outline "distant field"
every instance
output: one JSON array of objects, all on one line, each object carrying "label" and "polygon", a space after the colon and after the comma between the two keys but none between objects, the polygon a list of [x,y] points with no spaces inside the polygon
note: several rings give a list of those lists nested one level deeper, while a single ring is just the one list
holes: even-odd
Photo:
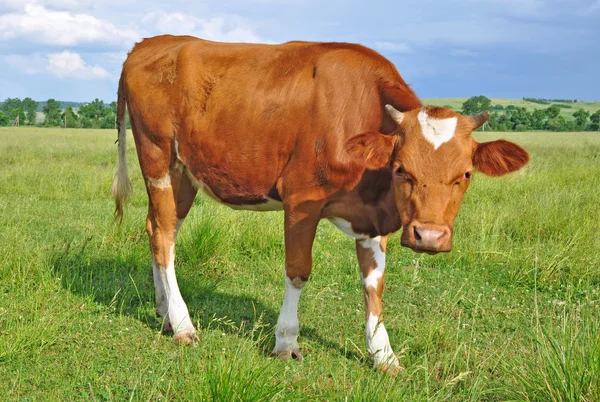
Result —
[{"label": "distant field", "polygon": [[527,400],[596,401],[600,400],[600,207],[600,136],[596,133],[476,133],[479,140],[501,137],[518,142],[530,151],[533,160],[525,169],[507,177],[492,179],[476,173],[456,223],[454,250],[450,254],[426,256],[401,247],[399,233],[390,237],[384,306],[387,330],[403,367],[396,379],[374,372],[365,351],[363,300],[353,242],[325,221],[320,225],[314,248],[314,271],[300,301],[300,344],[306,361],[282,362],[268,355],[274,343],[273,332],[283,297],[283,218],[281,213],[236,212],[199,196],[178,238],[176,264],[181,291],[199,331],[200,343],[189,347],[176,346],[171,337],[160,335],[160,323],[154,316],[154,295],[147,238],[144,229],[147,201],[131,136],[128,153],[135,195],[126,208],[122,229],[118,231],[112,219],[113,202],[108,193],[117,161],[114,130],[0,128],[0,394],[3,400],[52,401],[192,400],[473,401]]},{"label": "distant field", "polygon": [[[561,115],[568,119],[572,119],[572,114],[579,109],[583,109],[592,113],[600,109],[600,101],[593,102],[587,102],[567,103],[555,102],[552,104],[561,104],[570,106],[573,108],[561,108]],[[532,102],[525,101],[521,99],[490,98],[492,102],[492,105],[501,105],[505,107],[509,105],[513,105],[517,107],[523,107],[529,110],[542,109],[547,109],[550,105],[546,105]],[[462,109],[462,105],[468,98],[436,98],[434,99],[423,99],[423,104],[438,106],[449,106],[458,111]]]},{"label": "distant field", "polygon": [[[513,105],[517,107],[524,107],[529,110],[540,109],[545,109],[550,106],[532,102],[528,102],[521,99],[514,99],[491,98],[493,105],[499,104],[504,106]],[[600,101],[594,102],[587,102],[567,103],[573,108],[569,109],[565,109],[561,108],[561,115],[568,119],[572,119],[572,114],[579,109],[583,109],[592,113],[600,109]],[[434,98],[430,99],[423,99],[423,103],[427,105],[442,106],[451,106],[455,111],[460,111],[464,102],[468,98]],[[44,113],[41,112],[37,112],[36,117],[37,121],[41,123],[44,119]],[[76,112],[79,108],[75,108]]]}]

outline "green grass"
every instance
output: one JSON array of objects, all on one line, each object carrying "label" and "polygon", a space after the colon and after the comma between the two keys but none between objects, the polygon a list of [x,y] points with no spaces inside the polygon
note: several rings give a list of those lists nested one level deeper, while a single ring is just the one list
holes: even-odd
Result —
[{"label": "green grass", "polygon": [[[600,109],[600,101],[587,101],[585,102],[570,103],[558,102],[554,102],[551,104],[565,104],[573,107],[571,108],[561,108],[561,115],[568,119],[572,119],[573,113],[580,109],[588,111],[592,114],[593,113]],[[492,105],[501,105],[505,107],[509,105],[513,105],[517,107],[523,107],[530,111],[537,109],[546,109],[551,105],[546,105],[527,101],[520,99],[490,98],[492,102]],[[462,109],[462,105],[468,98],[436,98],[434,99],[423,99],[423,103],[427,105],[442,106],[450,106],[453,110],[459,111]]]},{"label": "green grass", "polygon": [[109,188],[116,168],[116,132],[109,130],[80,130],[9,128],[0,130],[0,393],[7,400],[358,400],[463,401],[467,400],[596,401],[600,398],[600,207],[600,136],[593,133],[477,133],[478,140],[501,137],[519,142],[531,152],[532,162],[523,170],[505,178],[491,179],[476,173],[457,220],[453,253],[431,257],[401,248],[398,233],[390,238],[384,306],[387,330],[404,370],[395,378],[373,372],[364,345],[364,314],[354,243],[324,221],[320,226],[314,248],[314,270],[300,303],[300,342],[306,361],[281,362],[268,354],[274,343],[273,331],[284,294],[282,213],[236,212],[199,196],[178,238],[176,264],[181,291],[199,332],[200,342],[190,347],[176,345],[171,338],[160,334],[160,321],[155,318],[149,250],[144,225],[147,202],[131,137],[127,145],[135,195],[127,206],[121,232],[114,226]]}]

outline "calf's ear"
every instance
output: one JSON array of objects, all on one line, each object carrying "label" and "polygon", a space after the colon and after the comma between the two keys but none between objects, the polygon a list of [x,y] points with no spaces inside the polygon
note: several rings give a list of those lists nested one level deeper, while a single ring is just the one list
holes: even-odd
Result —
[{"label": "calf's ear", "polygon": [[477,143],[472,156],[473,164],[478,170],[487,175],[492,176],[501,176],[518,170],[527,164],[529,160],[529,154],[521,147],[511,142],[503,140],[490,141],[492,142]]},{"label": "calf's ear", "polygon": [[371,170],[376,170],[388,166],[394,147],[394,138],[390,135],[386,135],[376,132],[367,132],[350,138],[346,143],[346,149],[353,160]]}]

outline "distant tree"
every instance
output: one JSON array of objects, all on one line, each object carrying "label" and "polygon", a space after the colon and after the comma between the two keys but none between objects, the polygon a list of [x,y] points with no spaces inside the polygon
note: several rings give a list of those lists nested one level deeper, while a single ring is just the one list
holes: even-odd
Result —
[{"label": "distant tree", "polygon": [[114,117],[113,106],[116,112],[116,102],[112,105],[105,105],[104,102],[96,98],[95,100],[80,107],[78,113],[80,115],[82,127],[89,128],[114,128]]},{"label": "distant tree", "polygon": [[113,101],[108,106],[105,110],[104,113],[101,125],[101,128],[105,128],[109,129],[111,128],[115,128],[116,115],[117,111],[117,102]]},{"label": "distant tree", "polygon": [[494,110],[501,111],[505,109],[503,105],[499,104],[498,104],[491,106],[491,110]]},{"label": "distant tree", "polygon": [[78,115],[76,114],[71,106],[68,106],[62,114],[61,117],[63,121],[63,126],[65,126],[68,128],[76,128],[80,126],[79,123]]},{"label": "distant tree", "polygon": [[559,107],[555,105],[553,105],[545,109],[547,115],[549,119],[553,119],[557,118],[560,114],[561,111]]},{"label": "distant tree", "polygon": [[526,131],[530,128],[527,125],[523,124],[517,124],[514,129],[514,131],[521,132]]},{"label": "distant tree", "polygon": [[100,128],[106,129],[115,128],[115,114],[112,113],[112,111],[109,113],[105,114],[105,116],[101,119],[100,124]]},{"label": "distant tree", "polygon": [[531,114],[531,128],[535,130],[541,130],[543,129],[545,124],[545,120],[547,116],[545,110],[541,109],[535,109]]},{"label": "distant tree", "polygon": [[94,128],[94,122],[89,118],[85,116],[81,116],[79,119],[79,123],[80,127],[85,128]]},{"label": "distant tree", "polygon": [[551,101],[546,99],[535,98],[531,98],[523,97],[523,99],[524,101],[536,103],[541,104],[547,104],[547,105],[551,104]]},{"label": "distant tree", "polygon": [[509,131],[508,128],[504,122],[500,123],[496,126],[496,131],[500,131],[502,132]]},{"label": "distant tree", "polygon": [[561,128],[564,124],[564,117],[560,116],[557,117],[549,118],[546,123],[545,127],[547,130],[554,131],[561,131]]},{"label": "distant tree", "polygon": [[592,114],[591,113],[590,120],[591,124],[589,126],[589,130],[596,131],[600,130],[600,110],[599,110]]},{"label": "distant tree", "polygon": [[[492,113],[497,115],[497,119],[495,116],[495,122],[494,120],[495,127],[495,131],[509,131],[509,127],[508,126],[509,122],[506,114]],[[492,117],[491,115],[490,118]]]},{"label": "distant tree", "polygon": [[514,105],[510,104],[506,106],[505,109],[506,110],[517,110],[517,107]]},{"label": "distant tree", "polygon": [[7,114],[8,115],[15,109],[19,109],[23,110],[23,108],[22,101],[18,98],[7,98],[2,104],[0,108],[0,110]]},{"label": "distant tree", "polygon": [[476,115],[490,109],[491,107],[491,100],[483,95],[478,96],[474,96],[468,99],[463,103],[462,108],[462,114],[471,116]]},{"label": "distant tree", "polygon": [[493,131],[497,130],[498,122],[499,122],[500,114],[497,112],[492,112],[489,117],[487,123],[490,129]]},{"label": "distant tree", "polygon": [[60,103],[54,99],[48,99],[44,107],[43,106],[43,111],[45,115],[44,125],[49,126],[61,126],[61,114]]},{"label": "distant tree", "polygon": [[508,121],[508,127],[513,130],[520,131],[524,131],[531,128],[532,115],[524,107],[520,107],[515,110],[511,110],[506,112],[506,117]]},{"label": "distant tree", "polygon": [[575,123],[577,128],[581,130],[585,129],[588,120],[590,116],[590,112],[586,111],[582,109],[579,109],[579,110],[572,114],[575,119]]},{"label": "distant tree", "polygon": [[576,124],[574,120],[566,120],[564,117],[560,116],[562,125],[561,123],[560,131],[581,131],[581,130]]},{"label": "distant tree", "polygon": [[0,111],[0,126],[7,126],[10,120],[8,115],[2,111]]},{"label": "distant tree", "polygon": [[26,120],[26,117],[24,111],[19,108],[15,108],[17,109],[12,109],[9,114],[10,119],[12,125],[18,117],[19,123],[19,125],[24,124],[25,124]]},{"label": "distant tree", "polygon": [[38,106],[38,102],[35,101],[28,97],[24,99],[23,98],[22,105],[24,111],[25,111],[27,119],[27,124],[32,125],[36,124],[36,114]]}]

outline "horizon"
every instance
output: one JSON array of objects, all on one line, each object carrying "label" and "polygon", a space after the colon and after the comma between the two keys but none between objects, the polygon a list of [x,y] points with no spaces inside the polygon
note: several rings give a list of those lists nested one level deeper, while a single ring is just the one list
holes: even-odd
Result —
[{"label": "horizon", "polygon": [[115,99],[121,66],[133,44],[142,38],[163,34],[188,34],[212,40],[235,42],[281,43],[291,40],[357,42],[379,52],[395,64],[400,73],[421,99],[462,98],[481,95],[494,99],[520,99],[524,97],[578,100],[592,102],[600,99],[600,80],[595,79],[600,47],[596,39],[600,34],[596,21],[600,15],[600,0],[575,0],[566,3],[556,0],[464,0],[451,4],[436,0],[424,7],[418,3],[400,4],[384,1],[375,1],[368,5],[337,0],[324,4],[311,0],[256,0],[245,2],[238,0],[224,0],[217,5],[204,3],[190,5],[177,0],[167,7],[154,0],[147,1],[142,8],[133,0],[54,0],[0,0],[0,98],[66,99],[62,102],[88,102],[97,98],[109,103]]},{"label": "horizon", "polygon": [[[43,103],[50,99],[53,99],[60,103],[88,104],[97,99],[108,105],[112,102],[117,102],[116,96],[115,99],[107,100],[96,98],[82,101],[58,99],[54,98],[42,99],[31,99],[39,103]],[[553,103],[569,102],[578,103],[600,103],[600,100],[573,99],[561,98],[535,98],[538,99],[550,101]],[[482,94],[478,94],[489,98],[492,102],[497,101],[523,101],[537,104],[542,108],[549,106],[542,104],[526,100],[533,97],[526,96],[517,98],[502,98],[488,97]],[[438,101],[442,100],[455,101],[460,101],[469,99],[471,97],[441,97],[439,98],[419,98],[423,101]],[[17,98],[19,97],[12,97],[8,96],[3,99],[0,99],[0,105],[9,98]],[[478,96],[477,94],[472,96]]]}]

